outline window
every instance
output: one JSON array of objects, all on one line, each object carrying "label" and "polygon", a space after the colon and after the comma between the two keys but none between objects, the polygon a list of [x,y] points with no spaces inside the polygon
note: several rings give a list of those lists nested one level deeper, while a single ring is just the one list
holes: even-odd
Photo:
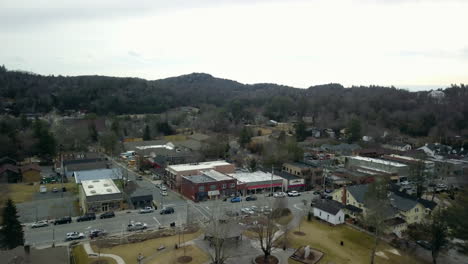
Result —
[{"label": "window", "polygon": [[235,183],[231,183],[230,186],[230,188],[235,188],[236,184]]},{"label": "window", "polygon": [[226,189],[227,188],[227,184],[222,184],[222,189]]},{"label": "window", "polygon": [[321,210],[319,213],[319,216],[321,216]]},{"label": "window", "polygon": [[211,191],[216,190],[216,185],[210,185],[210,190],[213,190]]},{"label": "window", "polygon": [[419,210],[420,209],[416,207],[415,210],[415,212],[418,212]]},{"label": "window", "polygon": [[203,186],[199,186],[199,192],[204,192],[205,191],[205,187]]}]

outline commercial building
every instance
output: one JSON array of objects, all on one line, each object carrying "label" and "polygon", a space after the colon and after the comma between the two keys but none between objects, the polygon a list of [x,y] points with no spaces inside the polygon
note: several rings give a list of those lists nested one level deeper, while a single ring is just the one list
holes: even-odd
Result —
[{"label": "commercial building", "polygon": [[234,173],[235,171],[235,166],[232,164],[222,160],[217,161],[213,161],[196,163],[173,165],[167,166],[166,170],[166,174],[164,176],[164,181],[166,185],[173,189],[180,190],[183,175],[184,176],[189,176],[200,175],[203,171],[214,170],[225,174]]},{"label": "commercial building", "polygon": [[299,191],[304,191],[305,187],[305,181],[304,179],[289,173],[283,171],[275,172],[275,174],[283,178],[283,182],[284,190],[286,191],[290,191],[294,190]]},{"label": "commercial building", "polygon": [[405,156],[399,155],[391,154],[389,155],[384,155],[383,154],[382,159],[395,162],[401,163],[409,166],[410,168],[413,167],[421,166],[422,169],[427,173],[434,173],[435,169],[435,164],[433,161],[417,159],[412,157]]},{"label": "commercial building", "polygon": [[92,212],[96,213],[101,212],[118,210],[122,208],[123,196],[121,192],[115,184],[112,179],[101,179],[99,180],[82,181],[81,184],[79,196],[80,204],[83,213]]},{"label": "commercial building", "polygon": [[278,176],[271,173],[267,173],[262,171],[258,171],[254,172],[239,172],[228,174],[237,180],[237,189],[240,194],[245,195],[251,194],[262,193],[275,192],[284,190],[283,182],[284,180],[283,178]]},{"label": "commercial building", "polygon": [[404,164],[392,161],[384,160],[380,159],[357,156],[349,156],[345,158],[345,168],[349,169],[370,175],[377,176],[389,176],[394,181],[399,181],[401,177],[407,177],[409,174],[409,166]]},{"label": "commercial building", "polygon": [[301,178],[304,179],[305,189],[305,190],[309,190],[313,188],[315,184],[316,185],[320,185],[321,184],[323,179],[322,176],[322,169],[313,166],[305,163],[295,162],[291,163],[284,163],[283,166],[282,170],[285,172],[292,174]]},{"label": "commercial building", "polygon": [[73,172],[72,176],[75,177],[75,182],[78,184],[82,182],[82,181],[86,181],[104,179],[122,179],[123,175],[121,170],[118,168],[114,168],[112,169],[101,169],[93,170],[77,171]]},{"label": "commercial building", "polygon": [[198,175],[186,176],[182,176],[181,189],[181,193],[186,197],[195,201],[201,201],[209,199],[216,199],[230,196],[236,193],[237,187],[237,181],[233,178],[214,170],[204,171]]}]

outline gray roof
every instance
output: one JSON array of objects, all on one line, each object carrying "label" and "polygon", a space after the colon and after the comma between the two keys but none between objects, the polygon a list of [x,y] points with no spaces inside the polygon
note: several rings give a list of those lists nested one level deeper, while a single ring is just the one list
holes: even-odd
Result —
[{"label": "gray roof", "polygon": [[323,199],[314,204],[314,207],[321,210],[331,214],[334,215],[336,215],[340,210],[344,208],[343,204],[333,200]]},{"label": "gray roof", "polygon": [[101,169],[91,170],[77,171],[73,172],[73,173],[75,177],[75,182],[77,183],[81,183],[81,181],[86,180],[110,179],[121,179],[122,177],[122,173],[118,168],[114,168],[112,169]]},{"label": "gray roof", "polygon": [[189,140],[178,141],[174,142],[174,145],[179,146],[180,146],[196,151],[200,150],[202,146],[202,143],[199,141],[192,139],[187,139]]},{"label": "gray roof", "polygon": [[351,193],[351,195],[355,198],[357,202],[362,203],[364,203],[365,197],[365,195],[368,190],[368,186],[367,184],[365,185],[355,185],[346,187],[346,190]]},{"label": "gray roof", "polygon": [[203,134],[199,133],[195,133],[189,136],[188,137],[194,140],[198,141],[202,141],[206,140],[210,138],[210,136]]},{"label": "gray roof", "polygon": [[194,183],[203,183],[212,182],[216,182],[216,180],[210,177],[203,174],[202,175],[186,176],[182,177]]},{"label": "gray roof", "polygon": [[123,142],[125,150],[130,151],[128,150],[132,150],[134,151],[138,150],[137,147],[142,146],[162,145],[164,145],[169,142],[166,140],[152,140],[148,141],[144,141],[128,142]]},{"label": "gray roof", "polygon": [[392,205],[398,209],[403,211],[407,211],[410,210],[416,206],[418,202],[412,199],[408,199],[391,192],[389,197]]}]

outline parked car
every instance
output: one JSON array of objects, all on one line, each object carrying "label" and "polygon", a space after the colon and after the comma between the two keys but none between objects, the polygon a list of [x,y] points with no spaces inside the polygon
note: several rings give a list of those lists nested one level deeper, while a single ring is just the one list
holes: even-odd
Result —
[{"label": "parked car", "polygon": [[127,229],[129,231],[134,231],[147,229],[147,225],[146,223],[138,222],[133,222],[133,221],[128,224]]},{"label": "parked car", "polygon": [[281,198],[286,197],[286,193],[282,192],[278,192],[273,195],[275,198]]},{"label": "parked car", "polygon": [[313,194],[316,195],[320,195],[321,194],[320,191],[314,191]]},{"label": "parked car", "polygon": [[52,190],[53,193],[57,193],[58,192],[58,188],[55,188],[55,186]]},{"label": "parked car", "polygon": [[161,195],[163,196],[167,196],[168,195],[167,191],[161,191]]},{"label": "parked car", "polygon": [[173,207],[165,207],[167,208],[163,208],[160,212],[161,215],[166,214],[171,214],[175,213],[175,211]]},{"label": "parked car", "polygon": [[72,218],[68,216],[64,217],[57,219],[54,221],[54,225],[58,225],[70,223],[72,222]]},{"label": "parked car", "polygon": [[94,229],[90,231],[89,237],[92,239],[98,237],[107,235],[107,232],[105,230],[101,229]]},{"label": "parked car", "polygon": [[151,207],[148,206],[142,209],[140,209],[139,213],[141,214],[150,213],[154,212],[154,209]]},{"label": "parked car", "polygon": [[252,215],[255,213],[251,208],[242,208],[241,211],[243,214]]},{"label": "parked car", "polygon": [[115,217],[115,213],[113,211],[110,211],[106,212],[100,215],[99,219],[100,217],[100,219],[111,218]]},{"label": "parked car", "polygon": [[242,198],[240,197],[235,197],[231,198],[230,202],[231,200],[231,203],[240,202],[242,201]]},{"label": "parked car", "polygon": [[160,189],[163,191],[167,191],[167,187],[165,185],[161,185]]},{"label": "parked car", "polygon": [[293,197],[294,197],[302,195],[297,191],[291,191],[287,193],[288,196]]},{"label": "parked car", "polygon": [[84,215],[77,218],[77,222],[88,221],[95,220],[96,218],[96,217],[95,213],[88,213]]},{"label": "parked car", "polygon": [[84,234],[85,233],[77,232],[70,232],[66,234],[66,236],[65,241],[69,241],[74,240],[83,239],[85,237]]},{"label": "parked car", "polygon": [[428,250],[432,250],[432,246],[428,241],[422,240],[417,240],[416,243],[422,247]]},{"label": "parked car", "polygon": [[141,180],[139,181],[143,180],[143,178],[141,175],[137,177],[137,180]]},{"label": "parked car", "polygon": [[239,212],[233,211],[227,211],[226,214],[227,216],[234,217],[239,216]]},{"label": "parked car", "polygon": [[253,201],[257,200],[257,197],[252,195],[251,196],[247,196],[245,200],[248,201]]},{"label": "parked car", "polygon": [[31,228],[37,228],[44,227],[49,225],[47,221],[45,220],[40,220],[42,221],[38,221],[32,224]]}]

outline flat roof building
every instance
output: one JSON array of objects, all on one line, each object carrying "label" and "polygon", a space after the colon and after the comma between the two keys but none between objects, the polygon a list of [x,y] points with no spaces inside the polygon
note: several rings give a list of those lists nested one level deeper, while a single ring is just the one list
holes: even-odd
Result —
[{"label": "flat roof building", "polygon": [[115,184],[112,179],[100,179],[98,180],[93,180],[81,181],[80,192],[79,196],[80,200],[80,205],[83,213],[92,212],[99,212],[112,211],[121,209],[123,200],[123,195],[119,189]]},{"label": "flat roof building", "polygon": [[267,173],[262,171],[256,171],[254,172],[239,172],[228,174],[230,176],[236,179],[238,186],[238,190],[245,195],[247,194],[256,193],[268,192],[272,191],[274,192],[283,190],[283,178],[278,176],[271,173]]},{"label": "flat roof building", "polygon": [[224,174],[213,170],[203,171],[200,175],[186,176],[181,176],[181,193],[188,198],[197,201],[202,201],[208,199],[215,199],[223,197],[229,197],[237,192],[237,180]]}]

